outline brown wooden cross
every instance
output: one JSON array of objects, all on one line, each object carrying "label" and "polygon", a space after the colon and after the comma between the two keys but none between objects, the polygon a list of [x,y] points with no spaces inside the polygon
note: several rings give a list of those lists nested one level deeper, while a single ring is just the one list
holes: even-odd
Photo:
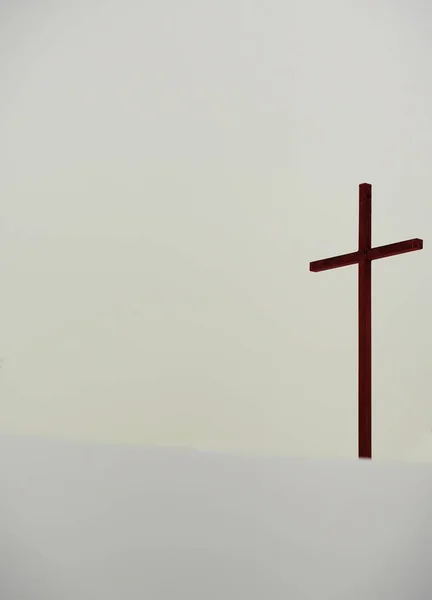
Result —
[{"label": "brown wooden cross", "polygon": [[371,351],[371,264],[374,260],[423,249],[423,241],[417,238],[378,247],[372,248],[372,186],[366,182],[359,185],[359,242],[358,251],[343,255],[316,261],[310,263],[310,271],[318,272],[351,265],[358,264],[358,448],[359,458],[371,459],[372,454],[372,386]]}]

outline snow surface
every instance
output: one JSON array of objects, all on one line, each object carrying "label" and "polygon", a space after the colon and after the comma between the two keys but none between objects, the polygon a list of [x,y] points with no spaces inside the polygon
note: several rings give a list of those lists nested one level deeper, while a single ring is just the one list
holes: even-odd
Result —
[{"label": "snow surface", "polygon": [[336,600],[416,600],[430,598],[430,574],[432,570],[432,466],[352,461],[317,461],[302,459],[245,457],[171,449],[95,445],[7,436],[0,438],[1,509],[0,534],[0,597],[9,600],[144,600],[301,600],[305,599]]}]

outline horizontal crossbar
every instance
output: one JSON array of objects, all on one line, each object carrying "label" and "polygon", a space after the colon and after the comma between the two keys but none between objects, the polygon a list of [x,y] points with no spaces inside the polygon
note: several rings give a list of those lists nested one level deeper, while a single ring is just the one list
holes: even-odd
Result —
[{"label": "horizontal crossbar", "polygon": [[351,265],[359,263],[359,253],[357,252],[347,254],[338,256],[315,261],[310,263],[310,271],[314,272],[318,272]]},{"label": "horizontal crossbar", "polygon": [[[413,251],[420,250],[423,248],[423,240],[417,238],[374,248],[373,248],[366,253],[366,260],[375,260]],[[310,263],[310,271],[317,272],[358,264],[360,255],[358,251],[347,254],[315,261]]]},{"label": "horizontal crossbar", "polygon": [[396,255],[413,251],[420,250],[423,248],[423,240],[417,238],[408,240],[387,245],[373,248],[367,253],[367,258],[370,260],[374,260],[388,257]]}]

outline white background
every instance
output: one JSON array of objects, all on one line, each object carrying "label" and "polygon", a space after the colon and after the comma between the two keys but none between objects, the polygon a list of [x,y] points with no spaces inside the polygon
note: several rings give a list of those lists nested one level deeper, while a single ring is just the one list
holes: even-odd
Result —
[{"label": "white background", "polygon": [[356,456],[356,268],[318,274],[308,273],[308,261],[356,250],[358,183],[373,183],[374,242],[379,245],[413,237],[424,237],[425,250],[374,264],[374,448],[376,457],[426,456],[414,450],[431,429],[430,388],[430,321],[429,251],[432,216],[430,169],[431,143],[431,7],[429,2],[287,0],[150,1],[114,0],[2,2],[0,18],[0,164],[0,353],[5,359],[0,381],[0,426],[4,431],[48,434],[79,438],[292,454]]}]

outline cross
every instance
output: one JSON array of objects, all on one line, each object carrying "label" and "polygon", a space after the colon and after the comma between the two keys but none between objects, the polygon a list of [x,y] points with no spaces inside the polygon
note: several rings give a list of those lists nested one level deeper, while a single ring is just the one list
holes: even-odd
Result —
[{"label": "cross", "polygon": [[417,238],[378,247],[372,248],[372,185],[367,183],[361,183],[359,187],[359,244],[356,252],[316,261],[310,263],[310,271],[317,272],[358,264],[358,448],[359,458],[372,459],[372,402],[371,329],[372,324],[371,313],[371,264],[374,260],[423,249],[423,240]]}]

